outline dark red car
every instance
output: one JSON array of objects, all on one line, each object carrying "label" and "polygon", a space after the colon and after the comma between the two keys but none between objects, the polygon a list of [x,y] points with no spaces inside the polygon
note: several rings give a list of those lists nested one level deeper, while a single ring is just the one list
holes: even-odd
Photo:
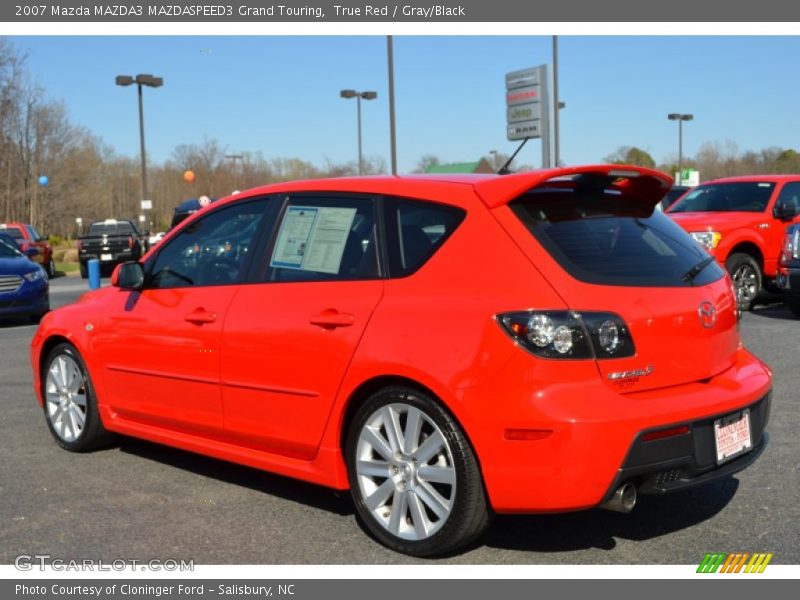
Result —
[{"label": "dark red car", "polygon": [[47,236],[42,236],[33,225],[21,223],[8,223],[0,224],[0,231],[4,231],[13,238],[21,248],[24,254],[29,246],[39,249],[39,253],[32,256],[31,260],[40,264],[50,279],[55,276],[55,263],[53,257],[53,251]]}]

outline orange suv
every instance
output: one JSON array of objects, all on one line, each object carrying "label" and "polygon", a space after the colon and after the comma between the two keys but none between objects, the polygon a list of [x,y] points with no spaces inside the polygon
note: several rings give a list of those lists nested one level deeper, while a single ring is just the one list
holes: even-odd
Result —
[{"label": "orange suv", "polygon": [[720,179],[704,183],[687,193],[665,212],[682,227],[729,272],[736,286],[743,309],[750,309],[761,292],[767,280],[774,280],[778,273],[778,260],[782,249],[786,227],[790,224],[800,222],[800,175],[763,175]]}]

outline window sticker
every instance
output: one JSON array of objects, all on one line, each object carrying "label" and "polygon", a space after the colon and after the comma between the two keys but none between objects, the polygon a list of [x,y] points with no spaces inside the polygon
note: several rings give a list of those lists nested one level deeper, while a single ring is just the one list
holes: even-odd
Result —
[{"label": "window sticker", "polygon": [[345,247],[357,210],[356,208],[342,208],[291,206],[287,210],[283,220],[270,264],[273,267],[312,271],[334,274],[339,273]]}]

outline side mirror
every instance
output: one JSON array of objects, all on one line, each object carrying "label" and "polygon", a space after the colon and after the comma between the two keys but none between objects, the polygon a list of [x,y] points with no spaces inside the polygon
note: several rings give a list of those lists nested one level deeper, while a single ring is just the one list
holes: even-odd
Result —
[{"label": "side mirror", "polygon": [[144,284],[144,271],[142,265],[137,262],[125,262],[116,266],[111,277],[111,284],[113,286],[128,290],[141,290]]},{"label": "side mirror", "polygon": [[797,209],[795,205],[783,202],[779,202],[781,203],[776,204],[773,211],[773,214],[775,218],[786,221],[791,220],[797,215]]},{"label": "side mirror", "polygon": [[35,247],[30,247],[30,246],[25,249],[25,254],[30,258],[31,258],[39,254],[39,249]]}]

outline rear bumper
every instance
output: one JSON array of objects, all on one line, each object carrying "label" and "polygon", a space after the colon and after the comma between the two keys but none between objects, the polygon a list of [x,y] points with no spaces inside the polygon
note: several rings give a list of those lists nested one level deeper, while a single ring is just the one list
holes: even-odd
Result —
[{"label": "rear bumper", "polygon": [[[603,503],[618,485],[631,480],[644,493],[664,493],[702,484],[745,468],[759,456],[767,441],[764,431],[768,417],[772,376],[767,366],[743,348],[738,351],[733,366],[705,381],[620,395],[599,379],[595,365],[572,360],[570,365],[547,365],[539,381],[536,373],[524,368],[533,362],[525,355],[511,361],[492,383],[463,390],[456,406],[456,415],[463,425],[478,456],[491,506],[499,513],[561,512],[591,508]],[[747,453],[717,467],[713,433],[714,419],[750,408],[753,448]],[[644,443],[639,440],[645,432],[683,424],[690,425],[690,435]],[[507,439],[509,429],[535,430],[546,433],[533,439]],[[553,369],[566,369],[554,377]]]},{"label": "rear bumper", "polygon": [[634,441],[622,466],[604,499],[608,501],[619,486],[628,482],[633,483],[641,494],[664,494],[700,486],[736,473],[751,465],[763,452],[768,442],[768,436],[765,430],[769,418],[771,406],[771,392],[748,408],[750,415],[752,448],[738,457],[719,465],[716,461],[714,434],[714,421],[727,414],[716,415],[706,419],[673,424],[677,426],[687,426],[689,430],[686,434],[645,442],[643,431]]}]

